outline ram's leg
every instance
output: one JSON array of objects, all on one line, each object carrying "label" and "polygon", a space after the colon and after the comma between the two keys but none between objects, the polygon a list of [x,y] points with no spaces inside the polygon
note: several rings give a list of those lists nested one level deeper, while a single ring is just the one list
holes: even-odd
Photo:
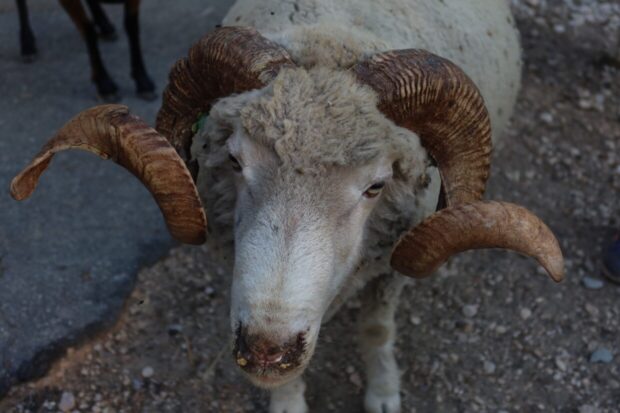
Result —
[{"label": "ram's leg", "polygon": [[86,43],[90,61],[93,81],[101,98],[105,101],[109,102],[118,100],[118,87],[109,75],[102,61],[99,50],[96,30],[94,25],[88,18],[80,0],[60,0],[60,2],[70,16]]},{"label": "ram's leg", "polygon": [[85,0],[91,12],[93,19],[94,23],[99,30],[99,34],[101,39],[107,41],[113,41],[117,40],[118,36],[116,30],[114,26],[110,21],[102,7],[99,0]]},{"label": "ram's leg", "polygon": [[396,335],[396,328],[394,318],[399,296],[403,287],[409,281],[403,276],[389,274],[391,275],[381,275],[366,286],[362,294],[362,304],[359,322],[360,336],[360,347],[365,366],[367,388],[365,393],[364,404],[366,411],[370,413],[393,413],[400,412],[400,373],[398,369],[394,353],[394,343]]},{"label": "ram's leg", "polygon": [[28,63],[33,61],[37,53],[36,42],[30,24],[26,0],[16,0],[18,10],[20,26],[20,40],[21,54],[24,61]]},{"label": "ram's leg", "polygon": [[305,384],[302,378],[298,377],[292,381],[280,387],[271,390],[269,412],[272,413],[308,413],[308,407],[305,401],[304,393],[305,391]]},{"label": "ram's leg", "polygon": [[141,49],[139,34],[139,10],[140,0],[127,0],[125,7],[125,29],[129,40],[131,63],[131,75],[135,82],[138,96],[146,100],[154,100],[157,96],[155,93],[155,85],[147,73],[143,60]]}]

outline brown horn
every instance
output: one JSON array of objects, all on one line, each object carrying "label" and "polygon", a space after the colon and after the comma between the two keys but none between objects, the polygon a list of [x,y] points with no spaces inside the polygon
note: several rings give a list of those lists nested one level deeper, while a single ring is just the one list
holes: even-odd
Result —
[{"label": "brown horn", "polygon": [[163,96],[163,103],[157,117],[156,129],[168,139],[187,163],[190,159],[191,139],[193,135],[192,126],[197,120],[200,114],[208,113],[215,99],[229,95],[263,87],[274,78],[282,67],[295,67],[287,51],[280,46],[264,37],[253,28],[241,27],[222,27],[208,34],[191,47],[188,57],[178,61],[170,72],[168,85]]},{"label": "brown horn", "polygon": [[442,189],[448,206],[479,200],[484,192],[489,172],[491,145],[491,132],[490,119],[482,97],[476,86],[462,70],[452,62],[423,50],[408,49],[380,53],[356,65],[354,71],[361,82],[371,87],[377,92],[379,99],[378,107],[384,114],[398,125],[414,132],[419,136],[423,145],[438,165],[442,179]]},{"label": "brown horn", "polygon": [[42,149],[31,162],[11,183],[11,195],[17,200],[22,200],[30,196],[34,190],[41,175],[49,165],[53,156],[57,152],[68,149],[82,149],[95,153],[104,159],[112,159],[133,173],[148,189],[153,195],[163,214],[171,234],[179,241],[192,244],[199,244],[205,242],[206,232],[206,218],[193,180],[183,161],[167,140],[137,117],[131,114],[126,106],[118,105],[102,105],[83,111],[63,126],[60,130]]},{"label": "brown horn", "polygon": [[391,260],[392,267],[403,274],[420,278],[430,275],[452,255],[467,250],[485,248],[506,248],[536,258],[554,281],[559,282],[564,278],[563,256],[557,240],[549,228],[537,217],[525,208],[509,203],[489,201],[480,201],[446,208],[430,216],[399,240],[393,252]]}]

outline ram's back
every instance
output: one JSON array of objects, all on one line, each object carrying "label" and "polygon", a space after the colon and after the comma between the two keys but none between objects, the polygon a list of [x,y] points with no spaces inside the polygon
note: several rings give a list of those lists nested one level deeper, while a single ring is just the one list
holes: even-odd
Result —
[{"label": "ram's back", "polygon": [[521,67],[521,53],[517,30],[507,2],[500,0],[302,0],[291,1],[270,0],[238,0],[224,19],[224,25],[243,25],[255,27],[262,33],[287,47],[295,59],[305,65],[321,63],[344,66],[362,57],[382,50],[408,48],[422,48],[447,58],[460,65],[477,84],[486,100],[491,115],[495,140],[511,115],[520,83]]}]

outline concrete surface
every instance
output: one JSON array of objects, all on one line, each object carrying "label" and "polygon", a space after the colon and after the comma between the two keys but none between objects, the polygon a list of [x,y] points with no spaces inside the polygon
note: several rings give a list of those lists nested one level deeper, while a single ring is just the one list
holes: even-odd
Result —
[{"label": "concrete surface", "polygon": [[[86,337],[114,320],[133,286],[138,268],[162,256],[173,243],[158,209],[148,192],[135,178],[113,163],[100,160],[94,155],[79,151],[65,152],[56,157],[31,199],[21,203],[12,200],[8,194],[9,182],[59,127],[78,112],[97,104],[94,87],[89,80],[89,68],[85,47],[68,17],[54,0],[31,1],[31,22],[38,40],[39,56],[34,64],[22,63],[19,53],[17,14],[12,0],[0,0],[0,346],[0,398],[14,383],[43,375],[53,360],[68,346]],[[142,28],[143,49],[148,68],[160,92],[165,85],[168,70],[195,40],[218,23],[228,7],[228,0],[184,0],[174,7],[164,0],[143,1]],[[124,95],[123,103],[152,124],[161,100],[149,103],[136,99],[129,73],[128,46],[122,31],[122,7],[111,5],[107,9],[120,34],[118,42],[101,44],[105,63]]]}]

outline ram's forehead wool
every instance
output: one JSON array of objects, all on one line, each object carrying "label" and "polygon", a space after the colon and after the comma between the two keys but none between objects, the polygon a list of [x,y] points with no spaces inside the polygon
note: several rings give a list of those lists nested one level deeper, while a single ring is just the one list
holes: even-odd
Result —
[{"label": "ram's forehead wool", "polygon": [[257,99],[249,102],[240,112],[241,123],[250,138],[274,150],[282,161],[300,168],[306,168],[316,164],[351,166],[366,163],[379,156],[395,150],[392,134],[393,124],[377,109],[375,92],[358,82],[353,74],[340,70],[322,68],[310,69],[297,68],[283,70]]}]

